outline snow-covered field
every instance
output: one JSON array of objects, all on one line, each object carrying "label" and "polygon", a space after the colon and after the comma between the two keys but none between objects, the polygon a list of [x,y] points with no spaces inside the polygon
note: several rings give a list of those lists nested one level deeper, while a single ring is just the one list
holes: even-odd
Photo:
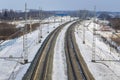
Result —
[{"label": "snow-covered field", "polygon": [[[80,51],[89,69],[95,78],[97,80],[119,80],[120,78],[120,63],[119,58],[120,60],[120,54],[118,53],[112,48],[107,44],[102,41],[100,37],[99,35],[109,38],[111,36],[111,32],[104,32],[100,31],[101,27],[101,26],[92,22],[92,20],[87,20],[76,26],[75,33],[76,40],[78,44]],[[41,40],[43,41],[40,43],[38,43],[38,33],[40,33],[39,30],[36,30],[28,34],[27,33],[28,51],[28,59],[29,63],[23,65],[19,63],[23,60],[22,56],[24,55],[23,48],[23,36],[20,37],[15,39],[8,40],[1,44],[0,45],[0,80],[21,80],[24,75],[29,67],[29,64],[30,66],[32,60],[33,60],[36,53],[40,47],[42,43],[48,35],[49,33],[47,33],[49,29],[49,31],[49,32],[53,31],[56,28],[61,24],[62,24],[70,20],[70,19],[69,15],[68,17],[51,17],[48,19],[43,20],[43,22],[48,22],[48,20],[50,24],[42,24],[42,34],[43,38]],[[55,80],[67,80],[67,69],[66,60],[64,52],[64,41],[65,33],[70,24],[68,24],[60,33],[57,39],[57,43],[56,43],[54,51],[53,68],[53,74],[52,79]],[[95,58],[96,62],[91,62],[92,58],[93,42],[93,29],[95,25],[95,27],[96,31],[98,35],[95,36]],[[23,26],[25,24],[20,24],[25,22],[24,21],[20,22],[17,22],[18,26],[17,27]],[[85,44],[83,44],[83,33],[85,29],[85,31]],[[35,20],[32,22],[36,22],[39,20]],[[86,26],[85,28],[84,30],[82,26]],[[54,22],[55,19],[56,21],[56,23],[52,23]],[[62,20],[63,22],[60,21]]]},{"label": "snow-covered field", "polygon": [[[38,43],[38,36],[39,30],[36,30],[28,34],[27,33],[28,54],[28,59],[29,63],[27,64],[23,64],[25,65],[20,64],[21,60],[22,62],[22,58],[21,58],[23,55],[24,54],[23,49],[23,36],[20,37],[15,39],[5,41],[4,43],[0,44],[0,80],[21,80],[23,76],[29,67],[29,65],[32,63],[30,63],[33,59],[37,51],[40,47],[45,38],[47,37],[49,33],[48,32],[47,34],[48,30],[50,31],[49,32],[53,31],[53,30],[61,24],[62,24],[70,20],[70,17],[62,17],[63,21],[62,23],[61,21],[61,17],[56,17],[56,20],[60,22],[58,23],[59,22],[55,23],[45,24],[41,25],[42,27],[42,33],[43,31],[42,36],[43,36],[42,41],[41,43]],[[18,25],[22,25],[20,24],[22,23],[18,24]],[[49,28],[48,27],[49,25]]]},{"label": "snow-covered field", "polygon": [[[75,33],[76,40],[77,42],[82,55],[84,58],[85,62],[86,62],[89,69],[95,78],[97,80],[119,80],[120,78],[120,63],[119,58],[120,60],[119,53],[115,52],[117,51],[111,49],[109,45],[105,44],[100,38],[97,34],[95,37],[95,58],[96,62],[91,62],[92,58],[93,51],[92,53],[93,47],[93,29],[95,25],[95,28],[99,30],[100,29],[101,26],[92,22],[93,21],[85,21],[83,22],[78,26],[76,26]],[[83,25],[87,25],[85,24],[89,24],[88,27],[84,27],[85,29],[85,44],[83,44]],[[104,35],[108,35],[109,37],[109,34],[103,33],[101,34]],[[101,32],[99,31],[99,35]]]}]

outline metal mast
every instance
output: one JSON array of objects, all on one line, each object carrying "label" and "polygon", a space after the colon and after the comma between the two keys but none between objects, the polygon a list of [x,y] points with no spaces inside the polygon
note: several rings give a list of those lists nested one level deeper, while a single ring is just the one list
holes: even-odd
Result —
[{"label": "metal mast", "polygon": [[[85,44],[85,24],[83,20],[83,44]],[[84,9],[83,19],[84,21],[86,17],[86,13]]]},{"label": "metal mast", "polygon": [[29,17],[30,21],[30,34],[32,31],[32,20],[31,16]]},{"label": "metal mast", "polygon": [[83,24],[83,44],[85,44],[85,26]]},{"label": "metal mast", "polygon": [[92,48],[93,46],[92,50],[93,48],[92,53],[92,62],[95,62],[95,44],[96,46],[95,41],[95,33],[96,35],[95,30],[95,28],[96,24],[95,26],[96,14],[96,5],[94,8],[94,19],[93,23],[94,21],[93,33],[93,41]]},{"label": "metal mast", "polygon": [[47,33],[49,33],[49,17],[48,20],[48,24],[47,31],[48,29]]},{"label": "metal mast", "polygon": [[55,11],[54,14],[54,27],[55,29],[55,24],[56,18],[55,20],[56,16],[55,18]]},{"label": "metal mast", "polygon": [[42,25],[40,28],[40,33],[41,37],[40,35],[41,39],[43,37],[42,34]]},{"label": "metal mast", "polygon": [[25,25],[23,33],[24,33],[23,36],[23,50],[24,54],[23,59],[24,57],[24,63],[27,63],[28,61],[28,52],[27,39],[27,3],[25,3]]},{"label": "metal mast", "polygon": [[39,27],[38,40],[39,44],[41,41],[42,36],[42,32],[41,21],[41,8],[39,6]]}]

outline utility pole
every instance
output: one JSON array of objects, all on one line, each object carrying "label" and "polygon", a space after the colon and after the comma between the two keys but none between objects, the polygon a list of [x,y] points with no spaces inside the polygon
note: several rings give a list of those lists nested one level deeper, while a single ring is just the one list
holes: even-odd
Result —
[{"label": "utility pole", "polygon": [[55,27],[55,15],[54,17],[54,29]]},{"label": "utility pole", "polygon": [[32,31],[32,21],[31,16],[29,17],[30,21],[30,34]]},{"label": "utility pole", "polygon": [[[85,44],[85,26],[84,21],[83,22],[83,44]],[[85,10],[84,9],[83,20],[85,19],[86,17],[85,18],[86,14]]]},{"label": "utility pole", "polygon": [[77,16],[79,21],[80,19],[79,9],[76,13],[76,18]]},{"label": "utility pole", "polygon": [[55,18],[55,11],[54,14],[54,27],[55,29],[55,24],[56,18],[55,20],[56,16]]},{"label": "utility pole", "polygon": [[48,20],[48,24],[47,31],[48,29],[47,33],[49,33],[49,17]]},{"label": "utility pole", "polygon": [[62,22],[62,15],[61,17],[61,24]]},{"label": "utility pole", "polygon": [[85,26],[83,24],[83,44],[85,44]]},{"label": "utility pole", "polygon": [[23,50],[24,54],[23,59],[24,57],[24,63],[27,63],[28,61],[28,51],[27,38],[27,3],[25,3],[25,25],[23,33]]},{"label": "utility pole", "polygon": [[92,62],[95,62],[95,45],[96,47],[95,41],[95,37],[96,31],[95,33],[95,28],[96,24],[95,26],[96,16],[96,5],[94,8],[94,19],[93,23],[94,21],[93,33],[93,38],[92,51]]},{"label": "utility pole", "polygon": [[41,20],[41,16],[42,18],[41,13],[41,8],[39,6],[39,26],[38,39],[39,44],[41,41],[42,35],[42,31]]}]

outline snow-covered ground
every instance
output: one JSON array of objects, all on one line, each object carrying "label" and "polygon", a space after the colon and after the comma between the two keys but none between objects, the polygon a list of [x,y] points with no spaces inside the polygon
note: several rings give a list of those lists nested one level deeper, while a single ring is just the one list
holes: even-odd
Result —
[{"label": "snow-covered ground", "polygon": [[[93,51],[92,53],[93,47],[93,31],[92,31],[95,25],[95,29],[99,29],[98,30],[100,29],[100,25],[96,24],[91,21],[86,21],[84,22],[83,22],[79,25],[81,26],[76,26],[75,33],[76,40],[77,42],[82,55],[85,61],[86,62],[89,69],[95,78],[97,80],[119,80],[120,78],[120,63],[119,59],[120,59],[119,55],[120,54],[110,48],[110,46],[106,44],[102,41],[98,35],[95,36],[95,58],[96,62],[94,63],[95,62],[91,62],[92,58]],[[84,27],[85,29],[85,44],[83,44],[83,23],[84,25],[89,24],[88,27]]]},{"label": "snow-covered ground", "polygon": [[53,71],[52,80],[68,80],[67,75],[67,65],[66,60],[64,47],[64,43],[65,33],[68,28],[72,23],[70,23],[64,27],[58,36],[55,47],[54,52],[53,66]]},{"label": "snow-covered ground", "polygon": [[[24,65],[20,64],[21,59],[22,61],[21,56],[23,56],[24,52],[23,51],[23,36],[20,37],[15,39],[8,40],[1,44],[0,45],[0,80],[21,80],[23,76],[29,67],[29,66],[31,63],[26,64]],[[50,31],[49,32],[53,31],[53,30],[61,24],[62,24],[70,20],[69,17],[65,17],[63,18],[62,19],[64,19],[64,22],[55,23],[45,24],[41,25],[42,27],[42,33],[43,31],[42,36],[43,34],[42,42],[40,43],[38,43],[38,36],[39,30],[36,30],[28,34],[27,34],[28,50],[28,59],[30,63],[33,59],[37,51],[40,47],[45,38],[48,36],[48,32],[47,34],[48,30]],[[60,22],[61,18],[57,18]],[[48,27],[49,25],[49,28]]]},{"label": "snow-covered ground", "polygon": [[[120,78],[120,63],[119,58],[120,60],[120,54],[115,51],[115,50],[105,43],[100,39],[99,35],[96,35],[95,40],[95,58],[96,62],[91,62],[92,58],[92,53],[93,47],[92,49],[93,39],[93,29],[95,24],[95,29],[99,31],[96,32],[101,35],[109,38],[111,36],[111,32],[102,32],[100,31],[101,27],[100,25],[94,23],[90,20],[88,20],[83,22],[78,26],[76,26],[75,33],[76,40],[77,42],[82,55],[84,57],[85,61],[86,62],[89,69],[95,78],[97,80],[119,80]],[[23,55],[24,54],[23,49],[23,36],[20,37],[15,39],[8,40],[1,44],[0,45],[0,80],[21,80],[28,68],[31,63],[26,64],[24,65],[20,64],[21,60],[22,60],[21,58]],[[27,33],[28,45],[28,59],[30,63],[31,61],[33,60],[36,53],[40,47],[45,38],[47,37],[49,33],[46,33],[49,31],[50,33],[52,31],[61,24],[62,24],[70,20],[70,18],[69,16],[61,18],[62,17],[52,17],[48,19],[45,19],[44,22],[50,22],[50,24],[45,24],[41,25],[42,27],[42,36],[43,34],[42,42],[40,43],[38,43],[38,36],[39,30],[36,30],[28,34]],[[67,74],[66,70],[67,70],[66,60],[64,52],[64,39],[65,35],[64,34],[70,24],[69,24],[61,31],[57,39],[57,43],[56,43],[54,51],[55,51],[54,55],[53,64],[53,74],[52,79],[55,80],[67,80]],[[83,44],[83,25],[87,27],[85,27],[85,44]],[[22,22],[17,22],[18,26],[22,26],[24,22],[24,21]],[[58,23],[53,23],[54,21],[55,19],[57,22]],[[35,20],[32,22],[36,22],[39,20]],[[60,21],[62,20],[63,22]],[[48,27],[49,25],[49,28]]]},{"label": "snow-covered ground", "polygon": [[[32,24],[41,22],[42,23],[46,23],[47,22],[51,23],[58,22],[63,22],[67,20],[68,20],[72,19],[70,20],[76,19],[78,18],[73,17],[75,18],[72,18],[69,16],[62,17],[58,16],[54,17],[56,16],[52,16],[48,18],[46,18],[43,20],[35,19],[37,20],[29,20],[31,19],[27,20],[28,25],[29,24]],[[15,27],[20,28],[18,27],[23,27],[25,24],[25,20],[20,20],[22,21],[16,21],[10,22],[8,23],[18,25]]]}]

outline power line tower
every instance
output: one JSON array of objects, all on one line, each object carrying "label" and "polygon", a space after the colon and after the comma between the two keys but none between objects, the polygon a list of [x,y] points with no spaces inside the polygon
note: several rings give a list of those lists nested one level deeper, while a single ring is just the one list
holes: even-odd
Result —
[{"label": "power line tower", "polygon": [[42,10],[39,6],[39,27],[38,40],[39,44],[41,42],[42,34],[42,30],[41,21],[42,17],[41,19],[42,15],[41,12]]},{"label": "power line tower", "polygon": [[49,25],[50,21],[48,17],[48,24],[47,31],[48,29],[47,33],[49,33]]},{"label": "power line tower", "polygon": [[32,20],[31,16],[29,17],[30,23],[30,34],[32,31]]},{"label": "power line tower", "polygon": [[25,3],[25,25],[23,33],[23,48],[24,56],[23,54],[24,62],[25,63],[29,62],[28,61],[28,51],[27,38],[27,3]]},{"label": "power line tower", "polygon": [[[40,12],[39,13],[40,17],[39,17],[41,20],[40,19],[40,24],[41,26],[41,21],[42,19],[43,17],[42,13],[42,9],[40,7]],[[42,25],[40,28],[41,39],[43,37],[42,34]]]},{"label": "power line tower", "polygon": [[93,33],[93,37],[92,50],[92,62],[95,62],[95,45],[96,47],[95,41],[95,37],[96,31],[95,33],[95,28],[96,24],[95,26],[96,14],[96,5],[94,8],[94,19],[93,23],[94,21]]},{"label": "power line tower", "polygon": [[55,28],[55,22],[56,20],[54,15],[54,27],[52,28]]},{"label": "power line tower", "polygon": [[83,44],[85,44],[85,26],[83,24]]},{"label": "power line tower", "polygon": [[80,19],[80,10],[78,10],[76,14],[76,18],[77,16],[79,21]]},{"label": "power line tower", "polygon": [[56,19],[55,12],[54,13],[54,27],[52,28],[55,28]]},{"label": "power line tower", "polygon": [[[85,44],[85,23],[83,21],[83,44]],[[86,16],[86,10],[84,10],[83,16],[83,20],[85,20]]]}]

